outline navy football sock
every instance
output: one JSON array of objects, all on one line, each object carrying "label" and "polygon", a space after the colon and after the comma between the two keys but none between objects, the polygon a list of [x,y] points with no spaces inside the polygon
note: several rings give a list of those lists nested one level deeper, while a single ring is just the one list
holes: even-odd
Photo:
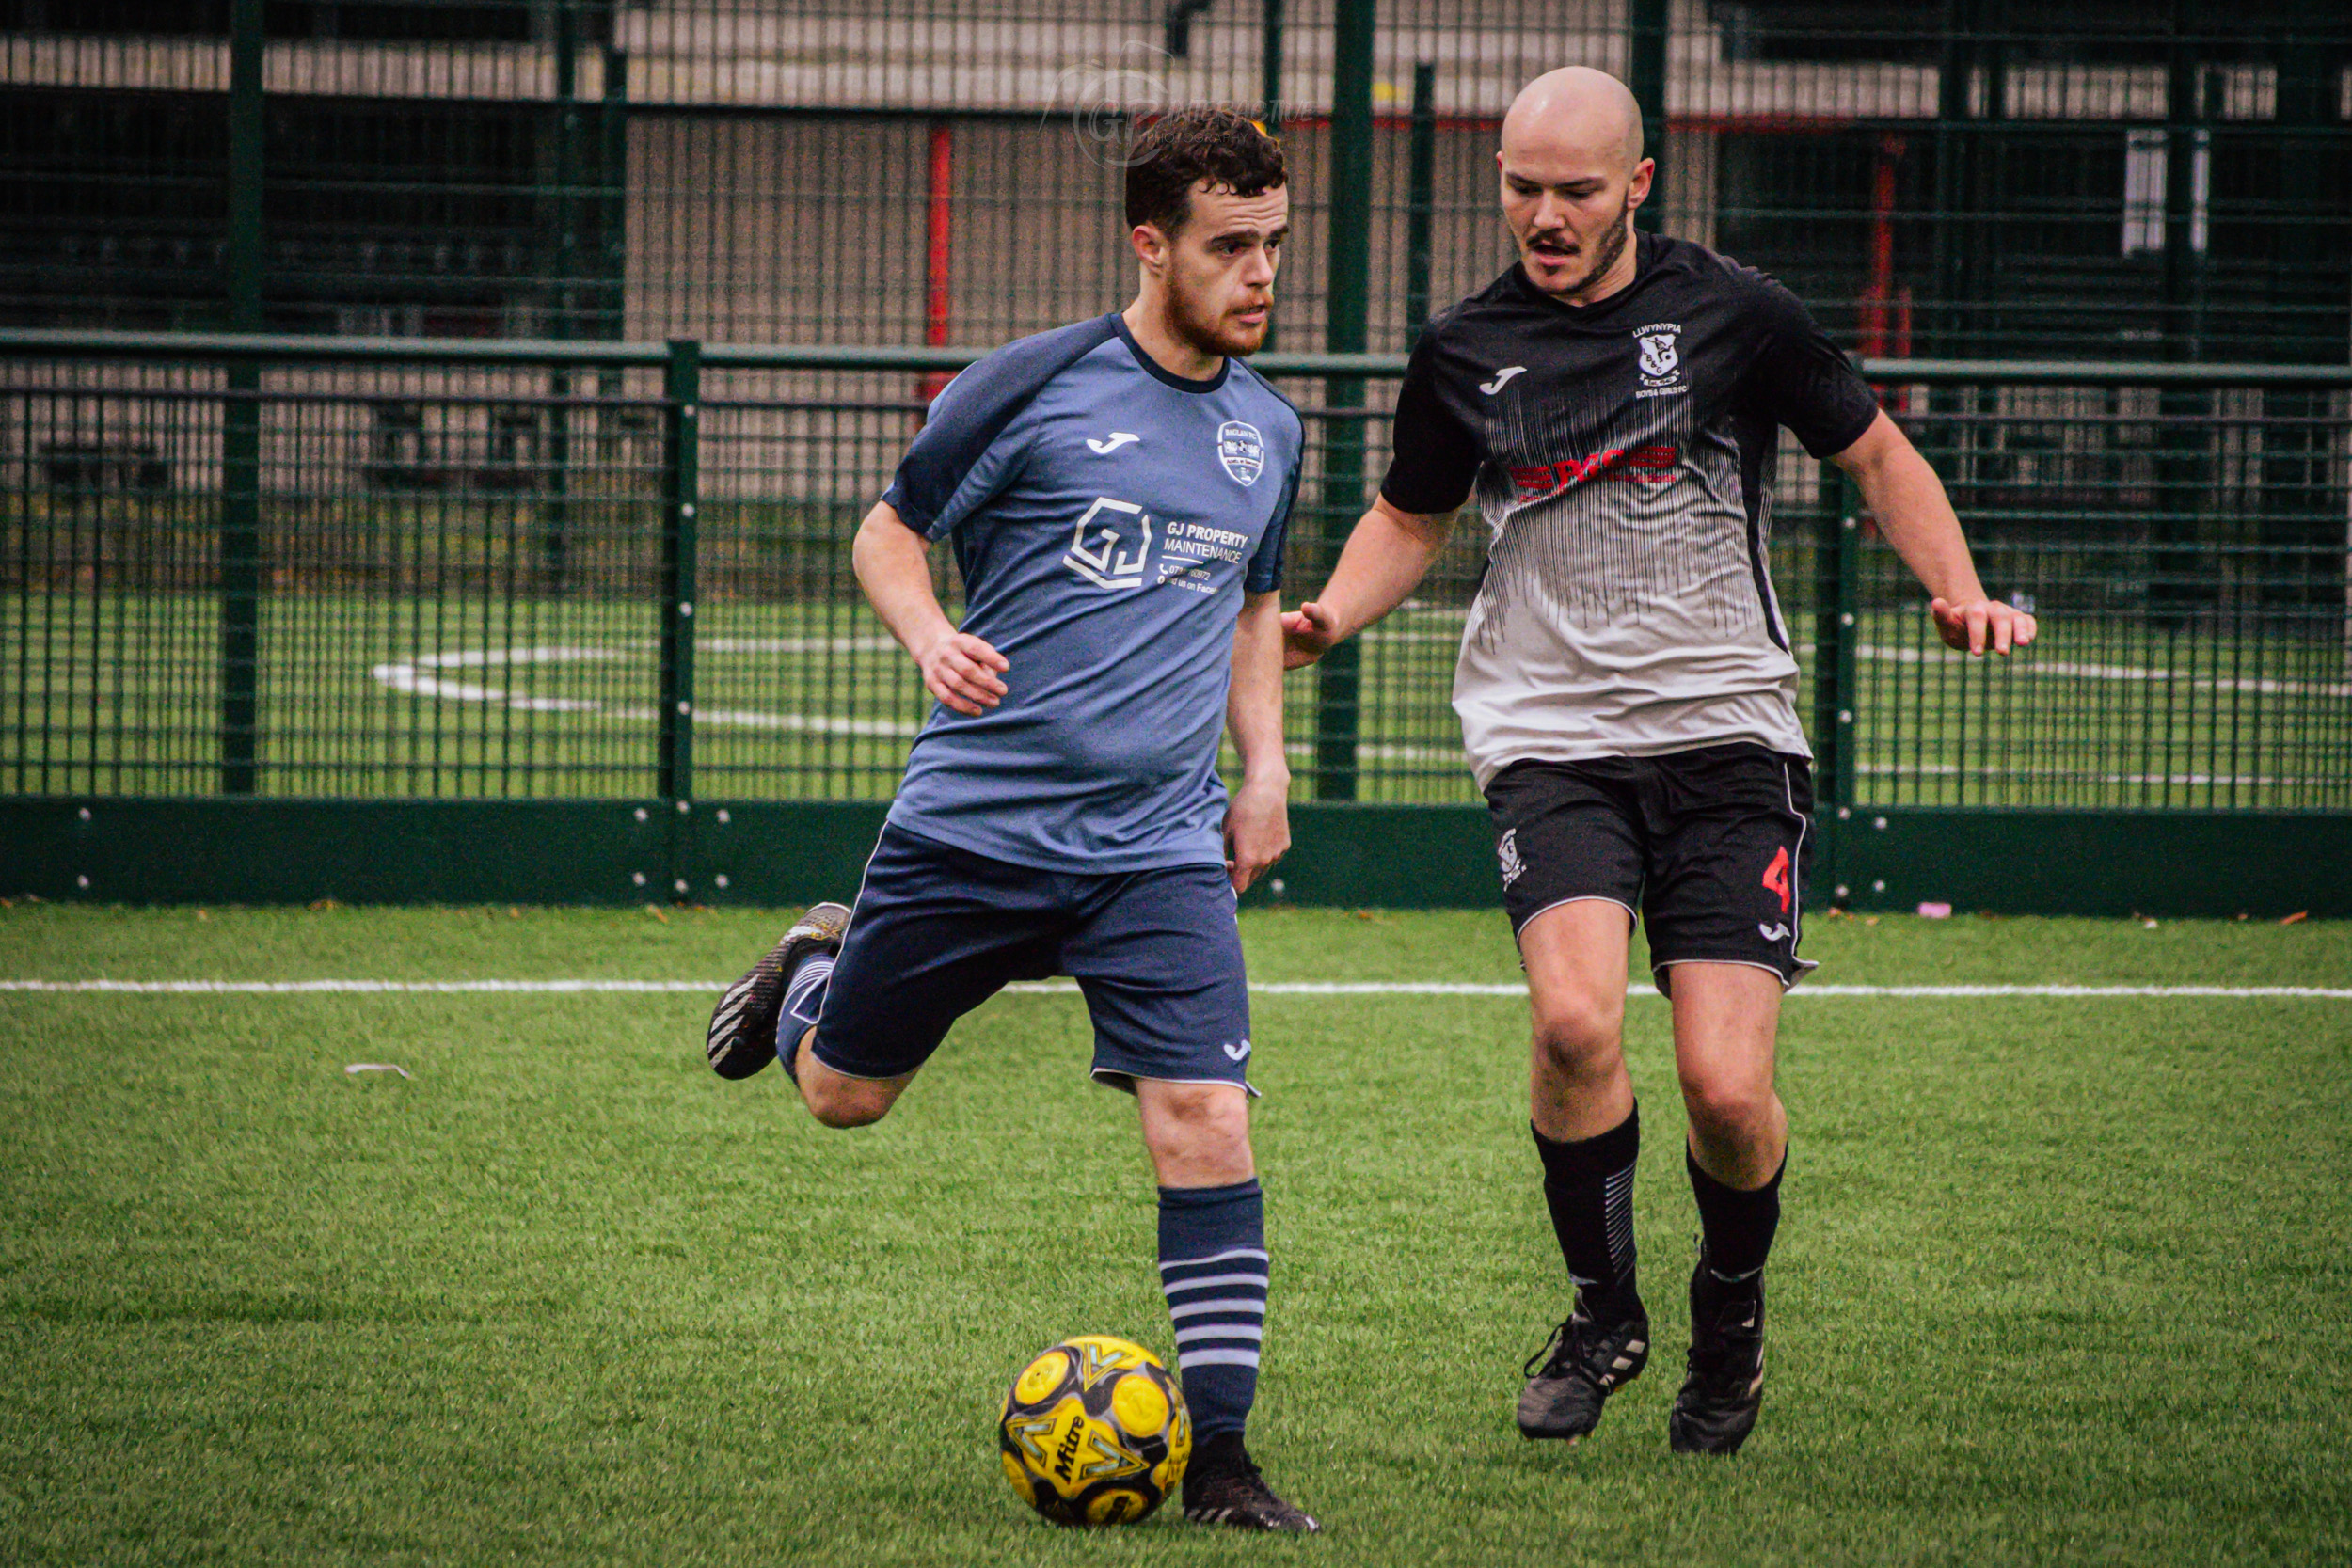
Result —
[{"label": "navy football sock", "polygon": [[1781,1209],[1779,1192],[1788,1156],[1763,1188],[1743,1191],[1724,1185],[1703,1169],[1686,1148],[1686,1164],[1700,1214],[1704,1252],[1709,1274],[1719,1288],[1746,1291],[1759,1278],[1775,1234]]},{"label": "navy football sock", "polygon": [[1566,1268],[1593,1317],[1605,1322],[1630,1315],[1636,1302],[1636,1253],[1631,1195],[1640,1138],[1638,1105],[1619,1126],[1587,1139],[1556,1141],[1533,1132],[1545,1170],[1544,1194]]},{"label": "navy football sock", "polygon": [[819,953],[803,959],[789,976],[778,1024],[776,1047],[780,1063],[797,1084],[797,1058],[800,1041],[819,1017],[836,960],[832,953]]},{"label": "navy football sock", "polygon": [[1182,1386],[1198,1440],[1244,1431],[1254,1397],[1261,1356],[1268,1277],[1262,1188],[1255,1178],[1220,1188],[1159,1188],[1159,1257],[1164,1288],[1173,1322]]}]

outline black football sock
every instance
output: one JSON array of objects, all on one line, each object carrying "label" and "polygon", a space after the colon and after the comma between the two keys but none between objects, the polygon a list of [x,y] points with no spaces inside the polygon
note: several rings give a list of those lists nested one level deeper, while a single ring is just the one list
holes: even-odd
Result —
[{"label": "black football sock", "polygon": [[1770,1180],[1758,1189],[1744,1191],[1726,1186],[1703,1169],[1686,1148],[1686,1164],[1700,1214],[1704,1259],[1713,1293],[1739,1293],[1759,1287],[1762,1271],[1774,1237],[1780,1214],[1780,1186],[1787,1164],[1787,1154]]},{"label": "black football sock", "polygon": [[1256,1178],[1218,1188],[1159,1188],[1159,1256],[1164,1292],[1169,1306],[1184,1394],[1200,1447],[1227,1433],[1238,1443],[1254,1399],[1263,1342],[1269,1268],[1264,1241],[1263,1192]]},{"label": "black football sock", "polygon": [[1531,1128],[1545,1169],[1544,1193],[1563,1258],[1589,1314],[1605,1323],[1630,1316],[1636,1307],[1636,1249],[1632,1212],[1632,1185],[1640,1138],[1638,1104],[1619,1126],[1588,1139],[1555,1141]]},{"label": "black football sock", "polygon": [[803,959],[787,978],[785,997],[779,1018],[776,1045],[778,1061],[796,1084],[800,1041],[818,1021],[836,961],[834,954],[820,952]]}]

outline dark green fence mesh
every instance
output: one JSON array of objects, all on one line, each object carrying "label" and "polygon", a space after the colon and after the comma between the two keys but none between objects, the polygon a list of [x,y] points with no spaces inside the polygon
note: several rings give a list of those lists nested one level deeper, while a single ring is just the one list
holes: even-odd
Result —
[{"label": "dark green fence mesh", "polygon": [[[2145,361],[2189,375],[2059,375],[1991,361],[1896,374],[1887,400],[1950,483],[1992,584],[2048,614],[2046,642],[2010,666],[1971,666],[1936,648],[1905,576],[1822,468],[1783,452],[1773,549],[1830,799],[1851,811],[1900,803],[2329,807],[2352,805],[2345,379],[2274,381],[2205,364],[2345,364],[2352,336],[2352,16],[2324,0],[2029,7],[2021,0],[0,0],[0,326],[567,341],[580,348],[224,357],[185,343],[89,356],[20,340],[0,361],[0,790],[16,793],[873,798],[888,792],[924,703],[847,577],[847,534],[882,486],[944,365],[713,351],[688,406],[656,343],[984,346],[1117,305],[1133,283],[1119,224],[1120,152],[1136,122],[1180,102],[1248,104],[1284,136],[1295,211],[1274,347],[1402,350],[1419,323],[1508,263],[1491,164],[1500,116],[1521,83],[1562,63],[1614,70],[1643,97],[1660,176],[1649,221],[1777,272],[1860,354],[1901,359]],[[1292,680],[1294,770],[1319,798],[1469,801],[1446,688],[1482,543],[1470,519],[1424,590],[1346,660]],[[1308,413],[1312,466],[1292,557],[1294,587],[1318,584],[1383,462],[1391,379],[1284,378]]]},{"label": "dark green fence mesh", "polygon": [[[886,797],[928,705],[913,669],[856,594],[847,544],[922,418],[920,372],[707,366],[694,396],[700,442],[687,475],[656,355],[627,363],[357,362],[270,365],[244,393],[229,371],[183,362],[17,358],[0,390],[6,501],[0,549],[0,792],[503,797],[660,795],[663,733],[686,737],[692,778],[675,793],[740,799]],[[1888,385],[1885,397],[1950,483],[1989,585],[2047,617],[2045,640],[2010,662],[1973,664],[1936,643],[1909,575],[1853,513],[1835,472],[1784,450],[1775,488],[1773,569],[1809,683],[1804,703],[1838,804],[2352,807],[2352,607],[2344,586],[2352,372],[2313,386],[2011,378],[1985,366]],[[1474,514],[1415,598],[1363,639],[1356,691],[1311,671],[1291,678],[1292,761],[1301,794],[1412,801],[1472,801],[1447,695],[1456,639],[1484,550]],[[1335,429],[1355,428],[1371,476],[1385,463],[1385,419],[1326,409],[1316,379],[1284,377],[1307,413],[1311,462],[1291,556],[1292,593],[1311,591],[1355,515],[1315,506]],[[665,706],[665,624],[692,642],[685,717]],[[257,490],[240,494],[230,452],[240,407],[252,411]],[[678,497],[693,505],[685,587],[663,564],[679,550]],[[250,531],[248,578],[224,557]]]}]

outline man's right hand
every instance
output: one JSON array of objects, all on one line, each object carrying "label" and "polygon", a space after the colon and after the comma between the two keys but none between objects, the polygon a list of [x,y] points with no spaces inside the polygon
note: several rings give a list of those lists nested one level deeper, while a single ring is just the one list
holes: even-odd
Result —
[{"label": "man's right hand", "polygon": [[983,639],[952,630],[924,647],[916,656],[928,690],[942,704],[961,714],[976,717],[997,705],[1009,689],[996,675],[1009,670],[1009,661]]},{"label": "man's right hand", "polygon": [[1284,668],[1288,670],[1300,668],[1315,662],[1343,638],[1336,616],[1322,605],[1310,600],[1296,610],[1285,613],[1281,618],[1284,640]]}]

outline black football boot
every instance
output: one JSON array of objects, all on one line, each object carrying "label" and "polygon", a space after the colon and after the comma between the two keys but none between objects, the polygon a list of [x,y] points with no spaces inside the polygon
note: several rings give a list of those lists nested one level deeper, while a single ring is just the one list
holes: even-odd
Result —
[{"label": "black football boot", "polygon": [[1553,1330],[1550,1338],[1525,1363],[1526,1382],[1518,1405],[1518,1423],[1525,1438],[1578,1440],[1596,1430],[1607,1397],[1638,1377],[1647,1362],[1649,1327],[1638,1297],[1628,1300],[1626,1309],[1597,1320],[1581,1292],[1571,1316]]},{"label": "black football boot", "polygon": [[1239,1433],[1220,1433],[1199,1442],[1193,1452],[1183,1483],[1184,1514],[1189,1522],[1261,1531],[1320,1533],[1316,1520],[1274,1494],[1248,1455]]},{"label": "black football boot", "polygon": [[1760,1275],[1732,1286],[1713,1276],[1703,1250],[1691,1285],[1692,1340],[1688,1355],[1688,1374],[1669,1415],[1670,1448],[1677,1452],[1735,1453],[1753,1429],[1760,1410],[1763,1367],[1764,1303]]},{"label": "black football boot", "polygon": [[809,955],[837,951],[851,915],[850,908],[828,901],[810,907],[784,934],[776,945],[722,996],[712,1015],[707,1037],[707,1054],[713,1070],[725,1079],[743,1079],[756,1073],[777,1058],[776,1032],[784,997],[793,970]]}]

